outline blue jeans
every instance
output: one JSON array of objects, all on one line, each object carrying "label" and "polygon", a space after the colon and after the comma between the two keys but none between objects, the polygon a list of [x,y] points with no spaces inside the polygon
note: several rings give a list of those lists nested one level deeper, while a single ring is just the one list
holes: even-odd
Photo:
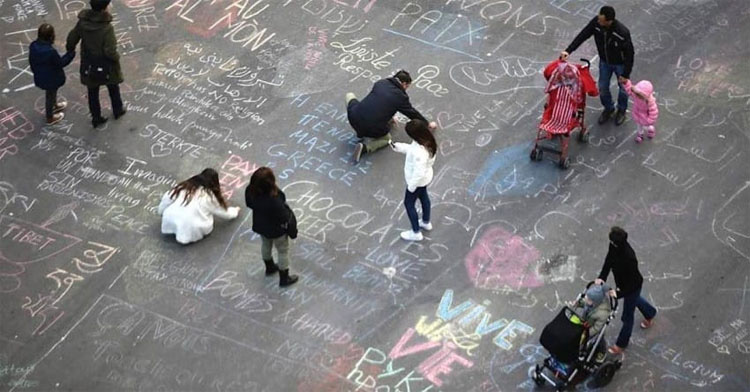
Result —
[{"label": "blue jeans", "polygon": [[[612,75],[615,74],[616,78],[620,76],[624,73],[625,64],[615,65],[610,65],[600,60],[599,67],[599,72],[598,87],[600,95],[600,99],[602,104],[606,110],[612,110],[615,108],[609,86]],[[624,88],[624,86],[618,82],[619,89],[618,96],[617,109],[624,111],[628,108],[628,95]]]},{"label": "blue jeans", "polygon": [[622,348],[627,348],[634,324],[634,313],[636,308],[641,312],[646,319],[651,319],[656,316],[657,310],[641,296],[641,289],[639,289],[628,295],[623,297],[624,301],[622,314],[621,318],[623,325],[616,341],[616,345]]},{"label": "blue jeans", "polygon": [[416,209],[416,201],[418,197],[422,206],[423,222],[428,223],[430,222],[430,215],[431,203],[427,191],[426,186],[416,188],[415,192],[409,192],[407,188],[405,194],[404,203],[412,228],[415,233],[420,231],[418,216]]}]

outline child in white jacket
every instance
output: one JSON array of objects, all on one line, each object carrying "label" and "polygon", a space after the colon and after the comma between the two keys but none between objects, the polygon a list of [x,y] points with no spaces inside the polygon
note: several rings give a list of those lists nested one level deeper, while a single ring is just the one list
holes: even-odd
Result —
[{"label": "child in white jacket", "polygon": [[224,219],[233,219],[237,217],[239,212],[239,207],[228,207],[226,202],[221,193],[218,174],[215,170],[208,168],[199,174],[179,184],[164,194],[157,211],[162,217],[161,230],[163,234],[175,234],[177,242],[185,245],[199,240],[211,233],[214,223],[214,215]]},{"label": "child in white jacket", "polygon": [[[431,204],[426,187],[433,179],[433,166],[437,149],[437,144],[433,135],[430,131],[426,122],[421,120],[411,120],[406,124],[405,131],[414,140],[411,144],[391,142],[391,146],[395,151],[406,154],[404,173],[407,186],[404,202],[405,208],[411,224],[412,230],[401,232],[401,238],[408,241],[420,241],[424,238],[419,228],[427,231],[431,230],[430,215]],[[422,220],[418,219],[416,208],[416,201],[418,197],[422,207]]]}]

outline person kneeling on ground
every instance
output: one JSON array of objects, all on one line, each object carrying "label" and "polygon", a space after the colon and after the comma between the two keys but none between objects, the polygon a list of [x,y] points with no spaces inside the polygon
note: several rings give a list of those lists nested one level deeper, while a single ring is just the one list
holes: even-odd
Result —
[{"label": "person kneeling on ground", "polygon": [[239,207],[228,207],[220,188],[218,173],[214,169],[207,168],[197,175],[180,183],[171,190],[164,194],[157,211],[162,217],[161,230],[163,234],[175,234],[178,243],[187,244],[198,241],[212,232],[214,223],[214,215],[227,220],[237,218],[239,211]]},{"label": "person kneeling on ground", "polygon": [[[364,140],[357,144],[353,156],[353,162],[358,163],[363,153],[371,153],[388,145],[391,140],[390,130],[395,124],[393,117],[396,112],[400,112],[412,120],[417,119],[427,122],[420,112],[412,106],[406,91],[410,87],[412,79],[408,71],[400,70],[393,77],[377,81],[368,95],[360,102],[352,92],[346,94],[347,113],[349,122],[359,138]],[[431,130],[436,129],[437,124],[430,121],[429,126]]]}]

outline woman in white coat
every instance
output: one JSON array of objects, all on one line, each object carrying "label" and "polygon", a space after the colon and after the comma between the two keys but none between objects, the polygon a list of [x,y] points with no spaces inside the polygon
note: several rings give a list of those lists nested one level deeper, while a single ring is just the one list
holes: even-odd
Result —
[{"label": "woman in white coat", "polygon": [[164,194],[157,211],[162,215],[161,233],[166,234],[175,234],[178,243],[187,244],[198,241],[212,232],[214,223],[214,215],[227,220],[237,218],[239,211],[239,207],[228,207],[226,202],[221,193],[218,174],[215,170],[208,168],[197,175],[180,183],[172,189]]},{"label": "woman in white coat", "polygon": [[[404,202],[405,208],[411,224],[412,230],[401,232],[401,238],[408,241],[421,241],[423,237],[420,229],[428,231],[432,229],[430,218],[431,203],[426,188],[433,179],[433,166],[437,150],[437,144],[433,135],[425,121],[417,120],[410,120],[405,127],[406,132],[413,140],[412,144],[400,143],[391,143],[391,147],[398,152],[406,154],[404,171],[407,187]],[[419,198],[422,208],[422,221],[417,218],[416,203]]]}]

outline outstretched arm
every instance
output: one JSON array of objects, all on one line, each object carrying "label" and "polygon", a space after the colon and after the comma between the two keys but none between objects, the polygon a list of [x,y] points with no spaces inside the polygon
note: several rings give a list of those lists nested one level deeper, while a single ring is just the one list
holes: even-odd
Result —
[{"label": "outstretched arm", "polygon": [[407,95],[397,107],[397,110],[412,120],[417,119],[427,122],[427,120],[423,117],[421,113],[414,108],[410,102],[410,101]]},{"label": "outstretched arm", "polygon": [[597,17],[594,17],[579,33],[565,50],[566,53],[569,54],[576,50],[580,45],[593,35],[595,26],[597,22]]}]

